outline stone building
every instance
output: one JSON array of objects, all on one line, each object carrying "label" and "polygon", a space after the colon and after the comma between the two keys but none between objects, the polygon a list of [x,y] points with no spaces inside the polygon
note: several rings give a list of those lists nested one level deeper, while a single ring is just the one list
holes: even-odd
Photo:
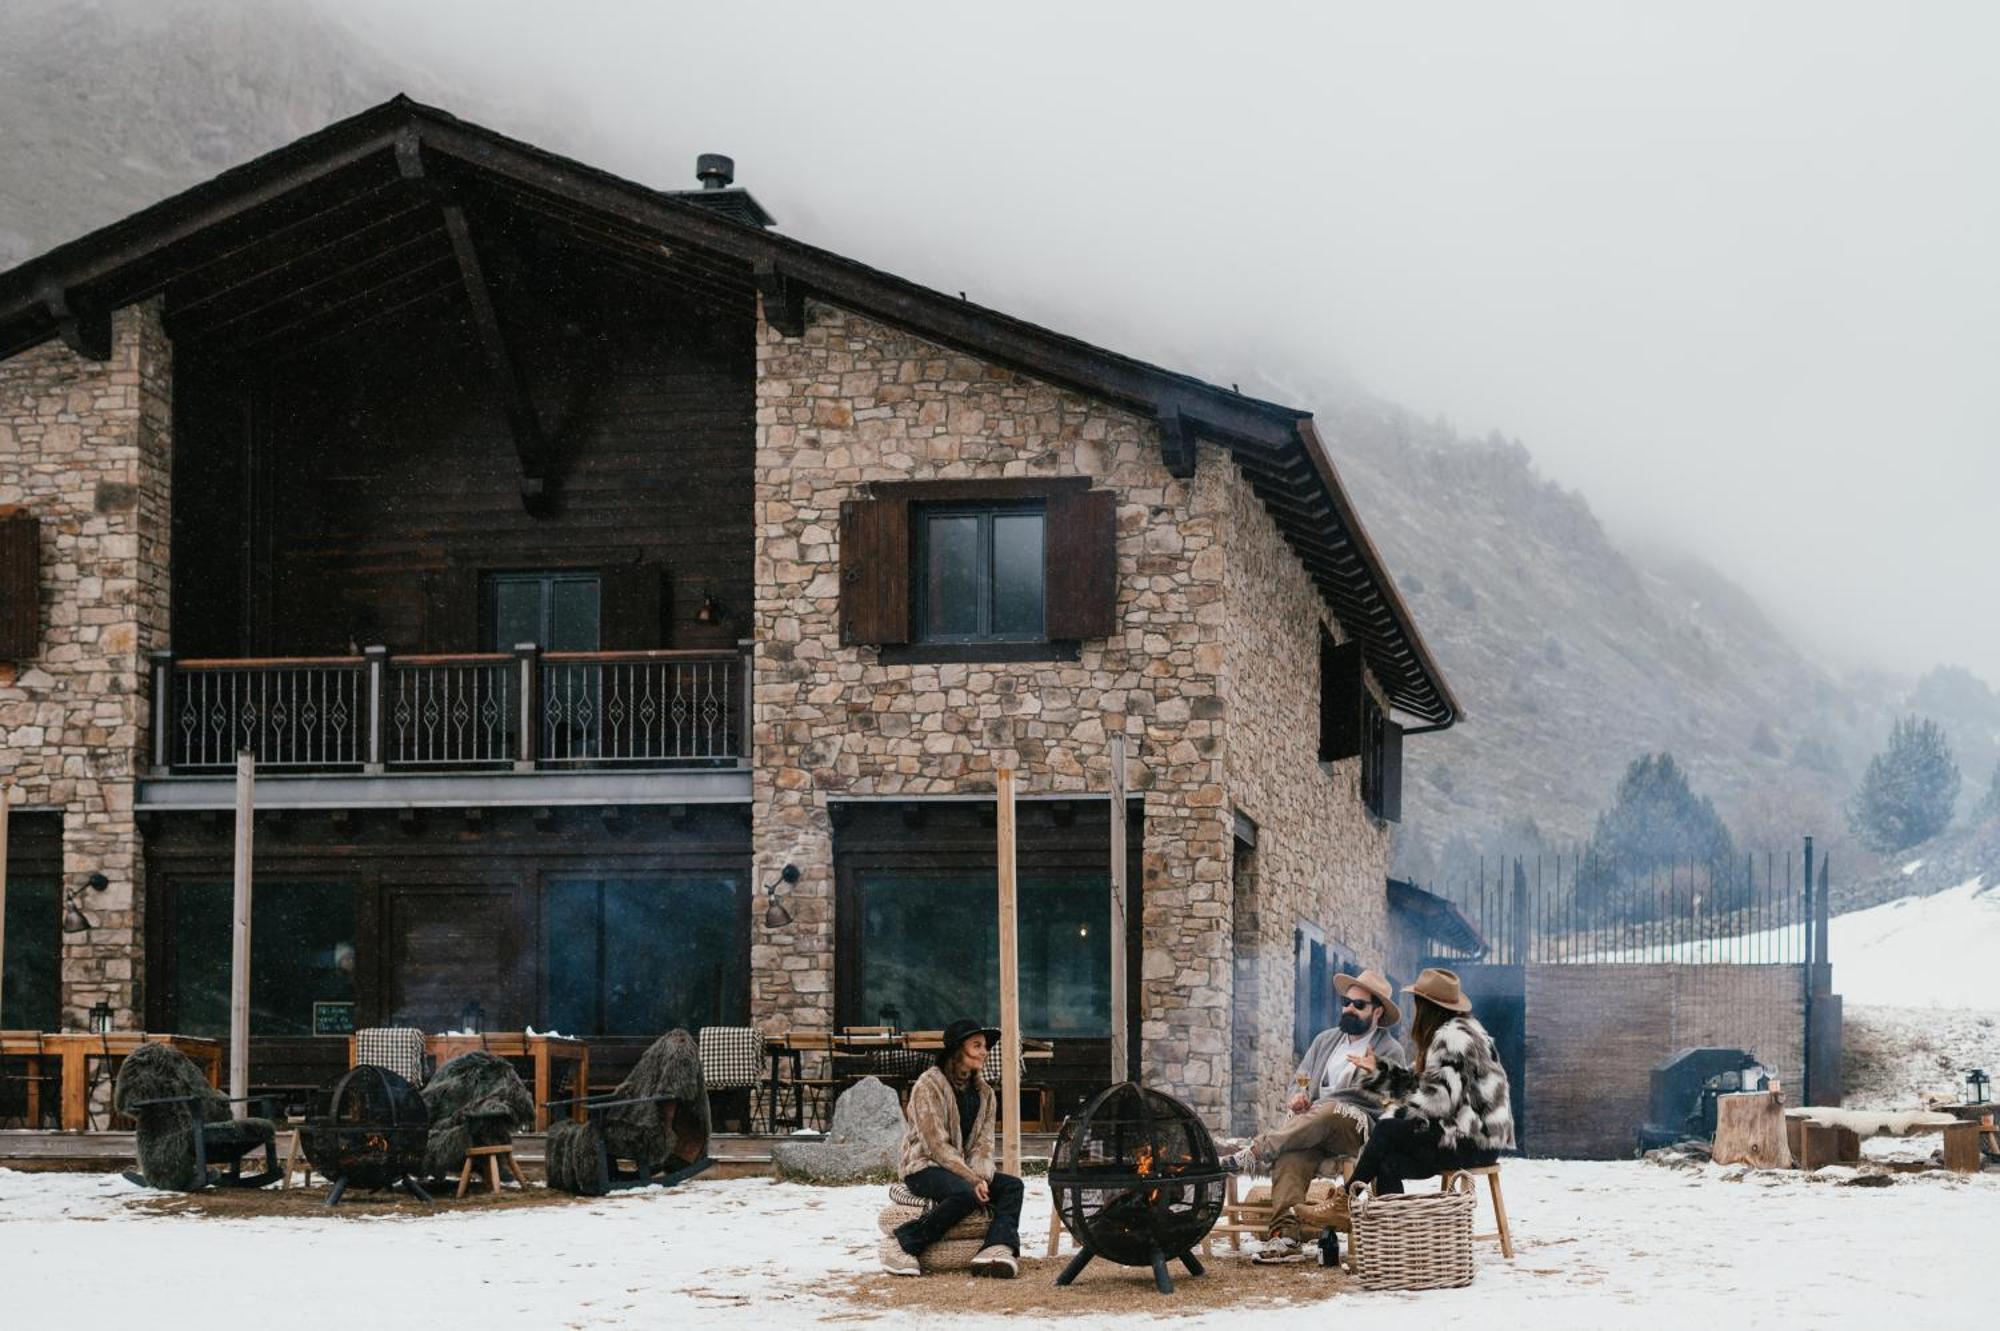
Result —
[{"label": "stone building", "polygon": [[[14,647],[0,687],[0,759],[16,805],[5,1025],[76,1025],[101,1000],[121,1026],[206,1032],[226,1017],[228,876],[235,753],[257,759],[253,1081],[312,1081],[344,1059],[346,1023],[445,1026],[476,1002],[491,1026],[554,1026],[589,1036],[608,1070],[666,1025],[938,1027],[962,1012],[995,1013],[994,772],[1019,775],[1024,1028],[1049,1040],[1059,1110],[1108,1077],[1110,947],[1127,949],[1135,1072],[1179,1091],[1220,1123],[1278,1095],[1302,1037],[1331,1019],[1327,978],[1343,964],[1383,964],[1393,943],[1385,873],[1404,735],[1450,726],[1460,711],[1371,544],[1308,413],[1196,381],[915,285],[781,235],[720,159],[702,159],[702,190],[651,191],[398,98],[0,275],[0,508],[0,631]],[[1127,823],[1130,937],[1109,939],[1110,817]],[[1132,800],[1110,810],[1108,739],[1126,736]]]}]

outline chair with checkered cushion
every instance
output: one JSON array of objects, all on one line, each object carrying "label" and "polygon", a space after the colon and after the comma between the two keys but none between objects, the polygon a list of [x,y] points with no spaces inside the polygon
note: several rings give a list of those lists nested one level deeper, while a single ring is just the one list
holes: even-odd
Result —
[{"label": "chair with checkered cushion", "polygon": [[721,1115],[739,1119],[744,1131],[749,1131],[757,1110],[757,1093],[763,1085],[763,1041],[754,1028],[709,1026],[701,1029],[698,1036],[698,1048],[704,1083],[713,1103],[718,1092],[725,1093],[732,1108],[740,1106],[740,1113]]},{"label": "chair with checkered cushion", "polygon": [[396,1073],[420,1088],[428,1079],[430,1067],[426,1037],[423,1031],[409,1027],[382,1027],[358,1029],[353,1036],[352,1064],[377,1066]]},{"label": "chair with checkered cushion", "polygon": [[[1053,1130],[1053,1095],[1051,1086],[1027,1082],[1028,1064],[1025,1054],[1020,1061],[1020,1088],[1024,1096],[1031,1096],[1036,1107],[1035,1117],[1023,1117],[1023,1130],[1040,1132]],[[996,1056],[990,1056],[982,1070],[982,1079],[998,1093],[1001,1089],[1003,1060]]]}]

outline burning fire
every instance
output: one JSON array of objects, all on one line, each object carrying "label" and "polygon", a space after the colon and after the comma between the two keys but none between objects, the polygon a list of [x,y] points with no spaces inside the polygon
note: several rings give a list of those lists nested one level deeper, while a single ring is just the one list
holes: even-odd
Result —
[{"label": "burning fire", "polygon": [[1154,1153],[1150,1146],[1141,1146],[1137,1154],[1135,1172],[1142,1177],[1149,1177],[1153,1174],[1154,1162]]}]

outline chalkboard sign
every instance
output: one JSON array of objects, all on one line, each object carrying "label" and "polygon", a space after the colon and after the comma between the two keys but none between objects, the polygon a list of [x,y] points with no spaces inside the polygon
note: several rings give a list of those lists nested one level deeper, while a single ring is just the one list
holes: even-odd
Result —
[{"label": "chalkboard sign", "polygon": [[354,1033],[354,1002],[314,1002],[313,1007],[313,1035],[318,1036],[344,1036]]}]

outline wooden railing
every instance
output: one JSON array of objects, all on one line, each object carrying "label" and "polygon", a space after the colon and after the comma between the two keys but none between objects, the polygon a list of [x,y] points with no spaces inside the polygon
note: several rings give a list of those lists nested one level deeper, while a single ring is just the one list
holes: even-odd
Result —
[{"label": "wooden railing", "polygon": [[478,770],[706,765],[734,762],[743,754],[747,673],[740,653],[714,651],[540,652],[530,644],[509,653],[392,656],[384,647],[370,647],[362,656],[176,660],[170,652],[153,654],[153,766],[159,772],[196,773],[231,769],[238,750],[249,749],[261,768],[300,771]]}]

